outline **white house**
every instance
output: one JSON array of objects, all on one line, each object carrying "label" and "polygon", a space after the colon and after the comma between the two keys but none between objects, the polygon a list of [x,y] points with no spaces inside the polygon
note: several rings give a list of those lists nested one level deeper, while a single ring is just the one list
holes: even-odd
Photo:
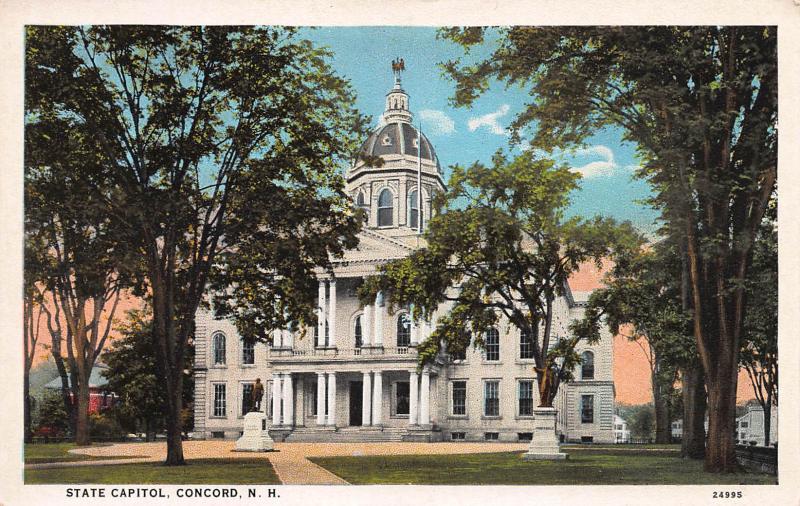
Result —
[{"label": "white house", "polygon": [[[764,423],[765,418],[763,409],[761,405],[755,402],[751,402],[747,404],[745,413],[736,419],[737,441],[741,444],[750,444],[754,441],[757,446],[765,446]],[[778,406],[772,406],[770,416],[770,437],[769,446],[778,441]]]},{"label": "white house", "polygon": [[627,422],[621,417],[617,415],[614,415],[614,443],[630,443],[630,431],[628,428]]},{"label": "white house", "polygon": [[[359,246],[334,263],[333,276],[320,273],[318,291],[320,322],[316,329],[307,329],[304,339],[287,331],[275,332],[272,347],[261,344],[246,347],[231,322],[214,319],[207,311],[198,312],[195,346],[195,434],[204,438],[237,438],[241,433],[253,383],[259,377],[265,384],[265,404],[274,437],[295,441],[411,440],[421,441],[450,440],[528,441],[534,429],[533,409],[538,403],[530,340],[504,319],[486,338],[486,350],[469,350],[461,356],[444,355],[418,373],[416,346],[430,334],[436,320],[449,309],[442,305],[430,322],[410,320],[407,310],[390,314],[380,294],[371,305],[361,308],[354,290],[384,262],[407,256],[423,243],[417,230],[420,211],[423,229],[431,211],[431,197],[445,188],[439,159],[430,141],[413,126],[408,94],[402,89],[398,72],[392,89],[387,93],[382,121],[361,147],[365,154],[382,157],[385,165],[376,169],[359,160],[346,173],[346,190],[369,217],[359,235]],[[614,400],[612,336],[605,332],[599,343],[580,347],[584,362],[573,382],[562,384],[554,405],[558,409],[557,430],[562,440],[614,443]],[[581,317],[589,294],[567,289],[555,303],[554,334],[566,336],[571,320]]]}]

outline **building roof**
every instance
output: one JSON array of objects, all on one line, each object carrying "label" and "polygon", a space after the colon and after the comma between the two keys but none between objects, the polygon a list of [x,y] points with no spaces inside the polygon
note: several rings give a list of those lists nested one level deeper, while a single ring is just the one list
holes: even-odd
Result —
[{"label": "building roof", "polygon": [[380,126],[373,131],[361,147],[360,152],[369,156],[403,155],[416,158],[420,155],[416,145],[419,135],[421,139],[422,151],[421,157],[439,167],[439,162],[434,149],[432,145],[425,135],[420,133],[412,124],[398,121]]},{"label": "building roof", "polygon": [[[108,382],[106,378],[101,373],[109,368],[104,364],[96,364],[93,368],[90,374],[89,383],[90,388],[101,388],[106,386]],[[62,385],[60,376],[44,385],[44,388],[55,389],[60,389]],[[68,382],[70,380],[68,375]]]}]

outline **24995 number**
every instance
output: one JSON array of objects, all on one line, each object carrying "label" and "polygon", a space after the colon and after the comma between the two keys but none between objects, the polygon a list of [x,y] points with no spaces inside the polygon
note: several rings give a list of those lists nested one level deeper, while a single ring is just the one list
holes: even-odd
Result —
[{"label": "24995 number", "polygon": [[742,491],[714,491],[712,497],[716,499],[717,498],[742,498],[743,496]]}]

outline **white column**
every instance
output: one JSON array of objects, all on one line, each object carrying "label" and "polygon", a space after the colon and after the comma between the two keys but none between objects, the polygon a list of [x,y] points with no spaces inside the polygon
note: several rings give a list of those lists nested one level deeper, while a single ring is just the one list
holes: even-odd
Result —
[{"label": "white column", "polygon": [[336,422],[335,418],[336,408],[336,373],[331,371],[328,375],[327,395],[328,397],[328,407],[327,424],[331,426],[335,426]]},{"label": "white column", "polygon": [[409,425],[416,425],[418,420],[417,399],[418,401],[418,375],[416,371],[409,372]]},{"label": "white column", "polygon": [[416,320],[412,318],[411,322],[411,326],[410,333],[411,333],[410,340],[410,344],[415,347],[419,342],[419,327]]},{"label": "white column", "polygon": [[362,332],[363,346],[372,346],[373,342],[372,341],[373,313],[373,307],[370,305],[366,305],[363,311]]},{"label": "white column", "polygon": [[370,372],[363,372],[362,393],[362,425],[367,426],[371,425],[371,377]]},{"label": "white column", "polygon": [[383,400],[382,391],[382,371],[375,371],[374,374],[373,395],[372,408],[372,425],[377,426],[382,425],[382,398]]},{"label": "white column", "polygon": [[288,327],[285,331],[285,335],[284,346],[291,348],[293,347],[293,336],[294,338],[293,332]]},{"label": "white column", "polygon": [[329,333],[329,342],[328,346],[332,347],[336,347],[336,306],[337,299],[336,296],[336,284],[335,280],[331,280],[329,284],[330,288],[329,299],[329,309],[327,313],[328,317]]},{"label": "white column", "polygon": [[385,315],[385,305],[381,304],[383,301],[383,296],[380,292],[376,297],[374,316],[374,332],[373,337],[375,346],[383,346],[383,322]]},{"label": "white column", "polygon": [[420,425],[426,425],[430,424],[430,408],[429,404],[430,400],[430,372],[427,370],[423,370],[422,375],[420,389]]},{"label": "white column", "polygon": [[283,396],[284,416],[283,425],[289,426],[293,425],[294,420],[293,411],[293,381],[291,373],[286,373],[283,378]]},{"label": "white column", "polygon": [[274,373],[272,383],[272,407],[273,411],[272,424],[274,426],[280,425],[281,421],[281,397],[282,391],[280,373]]},{"label": "white column", "polygon": [[326,382],[325,373],[317,373],[317,415],[316,422],[318,426],[325,425],[326,420],[325,413],[325,398]]},{"label": "white column", "polygon": [[317,311],[318,315],[317,332],[317,346],[324,346],[325,344],[324,338],[325,334],[325,325],[326,313],[325,315],[326,304],[325,281],[321,280],[319,283],[318,294],[318,307]]}]

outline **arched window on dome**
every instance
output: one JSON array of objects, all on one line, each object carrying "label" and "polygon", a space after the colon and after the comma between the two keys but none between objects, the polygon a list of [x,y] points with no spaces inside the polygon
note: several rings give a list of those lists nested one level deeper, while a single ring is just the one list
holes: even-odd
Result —
[{"label": "arched window on dome", "polygon": [[581,379],[583,380],[594,379],[594,354],[590,351],[586,351],[582,353],[581,358],[582,365],[581,366]]},{"label": "arched window on dome", "polygon": [[411,335],[411,320],[409,314],[404,312],[399,315],[397,319],[397,347],[407,347],[410,345]]},{"label": "arched window on dome", "polygon": [[363,191],[359,191],[356,200],[356,206],[365,211],[365,221],[369,220],[369,205],[366,200],[366,198]]},{"label": "arched window on dome", "polygon": [[378,226],[380,227],[393,225],[393,194],[389,189],[385,189],[379,194],[378,205]]},{"label": "arched window on dome", "polygon": [[416,189],[409,192],[408,203],[408,226],[416,231],[421,224],[424,229],[425,212],[423,211],[421,218],[418,213],[420,209],[418,196],[418,192]]}]

